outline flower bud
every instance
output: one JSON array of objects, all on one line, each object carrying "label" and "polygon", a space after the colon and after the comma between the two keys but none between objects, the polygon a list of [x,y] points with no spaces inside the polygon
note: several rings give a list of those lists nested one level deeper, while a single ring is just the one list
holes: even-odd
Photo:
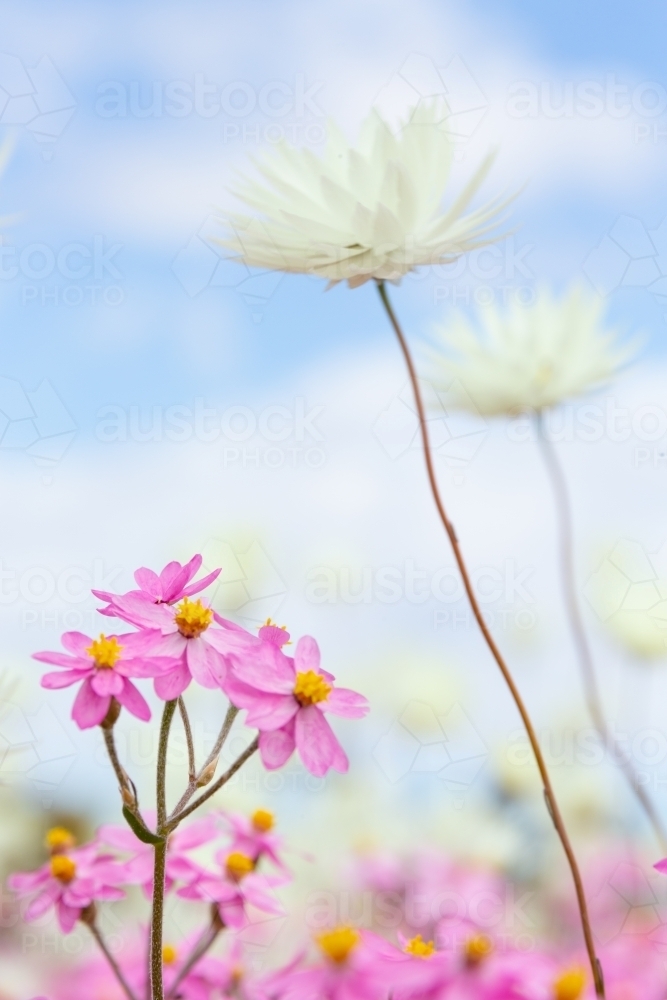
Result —
[{"label": "flower bud", "polygon": [[202,787],[208,784],[214,777],[217,767],[219,758],[217,757],[207,765],[202,771],[196,782],[197,787]]}]

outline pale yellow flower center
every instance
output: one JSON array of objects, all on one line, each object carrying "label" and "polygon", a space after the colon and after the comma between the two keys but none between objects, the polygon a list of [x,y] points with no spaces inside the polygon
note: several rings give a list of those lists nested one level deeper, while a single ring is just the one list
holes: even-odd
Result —
[{"label": "pale yellow flower center", "polygon": [[76,865],[74,861],[65,855],[57,854],[51,858],[50,865],[51,875],[63,883],[68,884],[74,879],[76,872]]},{"label": "pale yellow flower center", "polygon": [[405,952],[414,956],[422,958],[430,957],[435,952],[435,946],[433,941],[424,941],[421,935],[417,935],[407,942],[404,948]]},{"label": "pale yellow flower center", "polygon": [[314,671],[310,670],[305,672],[297,672],[296,676],[296,680],[293,692],[295,697],[300,704],[305,707],[324,701],[328,696],[332,689],[332,685],[328,684],[324,678]]},{"label": "pale yellow flower center", "polygon": [[123,647],[120,645],[115,637],[107,638],[101,633],[99,639],[93,641],[86,651],[94,660],[97,668],[112,669],[120,658]]},{"label": "pale yellow flower center", "polygon": [[177,959],[177,950],[173,945],[165,944],[162,949],[162,956],[163,964],[170,965],[174,963]]},{"label": "pale yellow flower center", "polygon": [[565,971],[554,981],[553,988],[553,996],[554,1000],[579,1000],[584,990],[586,979],[586,971],[581,967],[574,967]]},{"label": "pale yellow flower center", "polygon": [[45,844],[52,854],[57,854],[62,852],[75,846],[76,840],[72,833],[64,827],[53,827],[47,833],[45,839]]},{"label": "pale yellow flower center", "polygon": [[341,926],[329,931],[325,932],[317,936],[316,940],[323,953],[332,961],[337,964],[343,963],[361,940],[361,936],[357,930],[348,926]]},{"label": "pale yellow flower center", "polygon": [[476,965],[489,956],[493,949],[493,944],[489,937],[482,934],[471,936],[466,942],[464,948],[465,956],[466,960],[469,965]]},{"label": "pale yellow flower center", "polygon": [[270,831],[276,823],[273,815],[270,811],[262,809],[257,809],[253,814],[251,818],[252,825],[257,831],[262,833]]},{"label": "pale yellow flower center", "polygon": [[176,609],[177,613],[174,620],[181,634],[188,638],[196,638],[209,627],[213,619],[213,611],[205,606],[200,599],[191,602],[186,596]]},{"label": "pale yellow flower center", "polygon": [[253,871],[256,863],[248,856],[240,852],[233,852],[226,858],[226,868],[228,876],[237,882]]}]

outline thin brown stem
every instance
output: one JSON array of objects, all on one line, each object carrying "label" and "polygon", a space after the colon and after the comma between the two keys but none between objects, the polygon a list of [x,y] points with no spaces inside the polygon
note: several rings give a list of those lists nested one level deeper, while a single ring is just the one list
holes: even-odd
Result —
[{"label": "thin brown stem", "polygon": [[167,995],[166,1000],[173,1000],[180,984],[212,947],[224,927],[219,917],[217,905],[214,903],[214,913],[211,923],[204,931],[180,970]]},{"label": "thin brown stem", "polygon": [[178,706],[185,733],[188,756],[188,775],[189,783],[196,781],[195,749],[189,717],[185,703],[181,695],[178,699]]},{"label": "thin brown stem", "polygon": [[602,969],[596,954],[585,894],[578,865],[554,792],[538,739],[526,707],[509,669],[484,620],[475,595],[455,530],[447,515],[440,493],[431,454],[427,422],[416,370],[405,338],[392,307],[383,281],[377,281],[379,294],[399,343],[407,368],[416,404],[428,478],[431,490],[439,516],[449,539],[471,608],[484,639],[504,678],[525,727],[543,784],[546,804],[567,859],[574,884],[586,948],[591,968],[597,997],[605,997]]},{"label": "thin brown stem", "polygon": [[560,540],[559,552],[561,571],[561,581],[565,606],[581,672],[587,706],[594,725],[600,734],[613,760],[617,762],[631,789],[644,811],[662,848],[667,850],[667,832],[649,795],[641,785],[630,758],[614,737],[607,722],[596,674],[592,653],[584,625],[577,594],[576,577],[574,567],[574,534],[570,499],[566,479],[555,450],[546,433],[543,414],[538,411],[537,418],[538,441],[554,496]]},{"label": "thin brown stem", "polygon": [[129,1000],[137,1000],[136,996],[124,977],[123,973],[115,958],[109,949],[104,938],[95,921],[90,922],[86,922],[94,938],[105,957],[119,984]]},{"label": "thin brown stem", "polygon": [[[164,1000],[162,944],[164,912],[165,878],[167,843],[166,838],[154,846],[154,863],[153,894],[150,939],[151,958],[150,963],[151,1000]],[[159,738],[157,769],[156,796],[157,814],[157,832],[161,835],[165,834],[166,806],[166,776],[167,756],[170,726],[177,704],[176,700],[166,701],[164,706]]]},{"label": "thin brown stem", "polygon": [[197,809],[220,790],[258,749],[258,738],[256,737],[240,755],[223,775],[190,805],[169,817],[165,827],[165,832],[171,832],[185,818]]}]

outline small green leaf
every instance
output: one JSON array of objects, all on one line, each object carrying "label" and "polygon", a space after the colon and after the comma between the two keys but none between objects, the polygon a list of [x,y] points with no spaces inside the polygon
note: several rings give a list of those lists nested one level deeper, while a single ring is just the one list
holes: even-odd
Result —
[{"label": "small green leaf", "polygon": [[138,815],[134,813],[125,805],[122,811],[125,819],[137,837],[144,843],[155,845],[164,843],[165,838],[151,832]]}]

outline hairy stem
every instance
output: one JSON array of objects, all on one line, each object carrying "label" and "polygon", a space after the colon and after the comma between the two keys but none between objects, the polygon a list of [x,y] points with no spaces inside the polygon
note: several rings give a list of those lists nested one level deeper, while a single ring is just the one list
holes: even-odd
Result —
[{"label": "hairy stem", "polygon": [[210,924],[204,931],[185,962],[181,968],[168,993],[166,1000],[173,1000],[180,984],[210,949],[217,939],[224,926],[219,917],[217,905],[213,903],[213,916]]},{"label": "hairy stem", "polygon": [[129,778],[122,766],[120,762],[115,744],[114,732],[113,727],[101,727],[107,752],[121,790],[125,789],[130,790],[131,788]]},{"label": "hairy stem", "polygon": [[188,778],[190,783],[196,780],[195,750],[189,716],[182,696],[178,698],[178,706],[184,729],[186,740],[188,756]]},{"label": "hairy stem", "polygon": [[[164,1000],[162,965],[162,949],[167,841],[154,845],[154,863],[153,894],[150,937],[151,1000]],[[156,786],[157,812],[157,832],[161,835],[165,833],[164,828],[166,817],[166,775],[167,755],[170,727],[177,704],[176,700],[165,702],[159,737]]]},{"label": "hairy stem", "polygon": [[129,1000],[137,1000],[136,996],[127,982],[115,958],[109,949],[94,919],[92,922],[86,922],[94,938],[105,957],[119,984]]},{"label": "hairy stem", "polygon": [[546,435],[543,414],[538,411],[537,418],[538,441],[553,492],[559,527],[561,580],[565,605],[582,677],[586,703],[592,720],[612,757],[618,764],[630,787],[644,811],[662,848],[667,850],[667,832],[649,795],[639,781],[631,760],[625,751],[614,738],[607,721],[597,680],[594,663],[578,600],[574,564],[574,537],[571,507],[566,479],[554,448]]},{"label": "hairy stem", "polygon": [[258,749],[258,738],[256,737],[240,755],[222,776],[193,802],[188,806],[170,817],[165,826],[166,832],[171,832],[185,818],[197,809],[220,790]]},{"label": "hairy stem", "polygon": [[239,711],[236,707],[230,704],[224,719],[220,732],[212,749],[199,771],[192,773],[187,788],[178,803],[174,808],[170,817],[170,822],[188,803],[199,786],[199,782],[207,769],[218,757],[225,743],[235,719]]},{"label": "hairy stem", "polygon": [[525,727],[543,784],[546,804],[567,859],[574,884],[585,943],[590,963],[597,996],[604,998],[605,994],[601,965],[596,955],[586,899],[579,869],[557,802],[536,733],[526,707],[509,669],[484,620],[475,595],[455,530],[447,515],[439,490],[432,459],[425,411],[415,367],[405,338],[389,300],[384,281],[378,281],[377,286],[380,297],[397,338],[406,364],[416,404],[428,478],[431,490],[439,516],[450,542],[472,611],[486,643],[504,678]]}]

